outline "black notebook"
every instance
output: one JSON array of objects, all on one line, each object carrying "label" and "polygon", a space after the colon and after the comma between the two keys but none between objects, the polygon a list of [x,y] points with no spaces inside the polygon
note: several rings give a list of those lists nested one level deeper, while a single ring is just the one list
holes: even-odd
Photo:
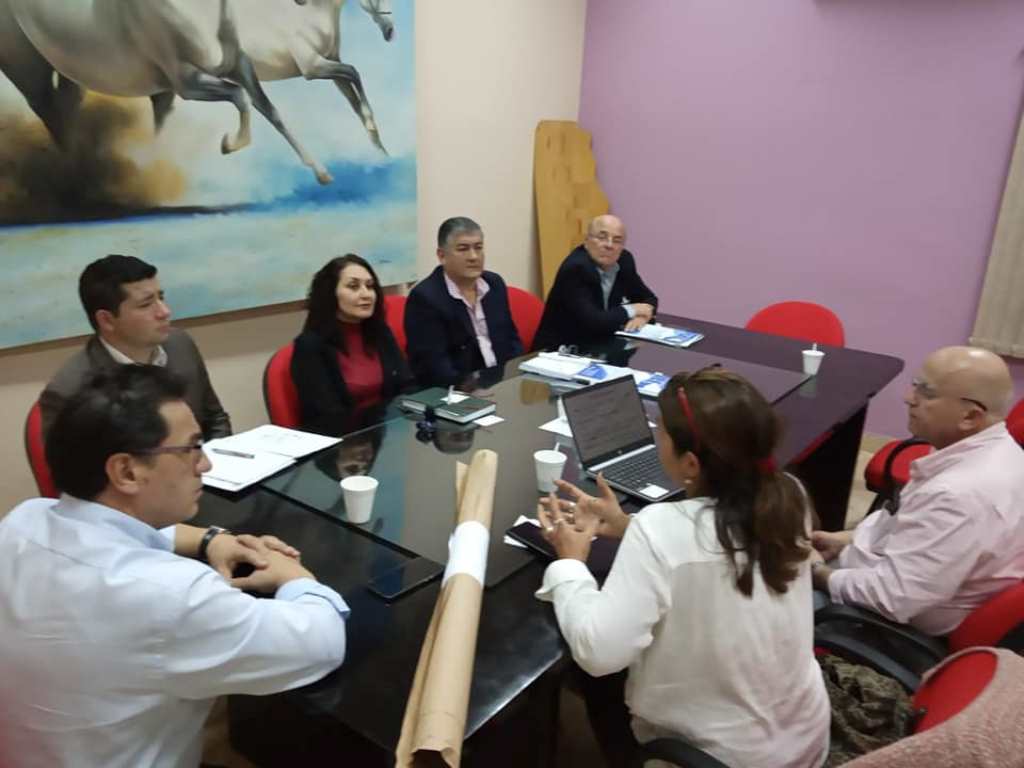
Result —
[{"label": "black notebook", "polygon": [[495,411],[496,407],[494,403],[473,396],[439,387],[433,387],[414,394],[403,396],[400,402],[401,407],[419,413],[425,413],[427,408],[431,408],[437,417],[463,424],[473,421]]}]

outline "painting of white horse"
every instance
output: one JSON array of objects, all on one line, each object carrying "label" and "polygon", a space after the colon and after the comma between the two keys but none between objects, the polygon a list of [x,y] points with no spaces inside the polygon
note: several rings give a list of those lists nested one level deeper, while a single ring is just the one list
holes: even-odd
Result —
[{"label": "painting of white horse", "polygon": [[[107,252],[132,252],[159,265],[179,317],[299,299],[311,273],[330,256],[351,250],[371,259],[387,284],[415,277],[415,152],[413,0],[107,0],[0,0],[0,193],[0,251],[6,274],[0,297],[13,311],[0,320],[0,348],[74,334],[86,329],[70,297],[82,266]],[[222,280],[226,268],[238,279]]]},{"label": "painting of white horse", "polygon": [[[189,0],[107,3],[54,0],[0,0],[0,68],[21,92],[60,146],[69,140],[83,88],[114,96],[147,96],[152,100],[155,130],[159,130],[176,96],[190,100],[231,102],[240,114],[237,134],[223,136],[221,151],[227,155],[250,144],[250,102],[283,136],[320,183],[330,183],[330,176],[297,142],[262,89],[260,81],[299,77],[332,80],[346,97],[375,144],[384,151],[357,68],[339,60],[339,12],[345,0],[294,0],[294,7],[281,0],[248,1],[238,17],[228,0]],[[360,0],[360,5],[376,22],[386,40],[391,40],[394,30],[390,0]]]}]

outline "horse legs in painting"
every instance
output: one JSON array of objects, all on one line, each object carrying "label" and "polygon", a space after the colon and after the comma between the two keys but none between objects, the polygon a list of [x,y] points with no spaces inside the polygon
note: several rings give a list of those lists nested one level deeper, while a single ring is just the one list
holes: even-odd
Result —
[{"label": "horse legs in painting", "polygon": [[[202,71],[190,64],[180,64],[174,78],[174,93],[186,100],[205,101],[230,101],[239,112],[239,128],[234,138],[227,133],[222,137],[221,146],[222,153],[227,154],[243,148],[251,142],[251,130],[250,126],[251,114],[249,101],[244,90],[240,86],[221,77]],[[154,117],[155,123],[158,118],[156,101],[154,99]]]},{"label": "horse legs in painting", "polygon": [[82,88],[72,81],[57,74],[26,37],[4,6],[0,11],[0,69],[24,97],[29,106],[44,124],[56,144],[64,149],[67,145],[72,134],[73,121],[83,96]]},{"label": "horse legs in painting", "polygon": [[366,96],[358,70],[352,65],[318,56],[302,73],[306,79],[330,79],[348,101],[355,112],[362,122],[373,144],[386,155],[387,151],[382,143],[372,108]]},{"label": "horse legs in painting", "polygon": [[238,55],[235,70],[225,76],[239,82],[251,99],[254,107],[270,122],[292,147],[304,165],[312,169],[319,183],[325,185],[331,183],[332,177],[297,141],[283,122],[278,111],[264,92],[251,61],[245,53],[240,51]]},{"label": "horse legs in painting", "polygon": [[167,116],[172,109],[174,98],[174,93],[170,91],[150,95],[154,122],[154,132],[159,133]]},{"label": "horse legs in painting", "polygon": [[267,119],[292,147],[304,165],[312,169],[319,183],[326,184],[332,181],[330,174],[298,143],[263,90],[251,61],[239,44],[237,29],[225,0],[221,0],[221,10],[217,35],[223,53],[221,66],[211,71],[179,59],[175,60],[168,56],[162,57],[164,71],[172,86],[173,94],[167,97],[151,96],[155,124],[159,127],[169,110],[175,94],[186,100],[213,101],[231,101],[239,112],[239,129],[234,137],[226,134],[222,139],[221,150],[225,155],[242,149],[251,142],[251,104]]}]

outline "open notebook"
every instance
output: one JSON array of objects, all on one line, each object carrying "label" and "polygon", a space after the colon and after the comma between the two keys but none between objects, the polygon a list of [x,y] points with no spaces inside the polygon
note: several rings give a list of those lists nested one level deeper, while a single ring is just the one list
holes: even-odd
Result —
[{"label": "open notebook", "polygon": [[268,424],[223,438],[214,439],[204,444],[204,451],[211,463],[211,469],[202,476],[204,485],[230,491],[239,491],[295,463],[297,459],[336,444],[340,438],[319,435]]}]

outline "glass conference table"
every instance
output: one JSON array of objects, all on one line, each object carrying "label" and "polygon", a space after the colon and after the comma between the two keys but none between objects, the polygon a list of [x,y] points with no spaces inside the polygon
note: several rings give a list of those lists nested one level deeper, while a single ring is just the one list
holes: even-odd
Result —
[{"label": "glass conference table", "polygon": [[[538,765],[552,759],[552,723],[557,717],[557,682],[551,682],[563,657],[563,646],[550,607],[532,598],[544,568],[533,555],[502,543],[503,534],[519,514],[533,514],[537,499],[532,452],[553,445],[556,437],[537,428],[556,416],[555,390],[543,382],[519,375],[518,361],[510,361],[488,391],[504,421],[491,427],[461,426],[439,421],[431,433],[418,430],[415,420],[392,409],[379,424],[347,436],[337,445],[264,482],[263,487],[238,496],[205,494],[197,524],[216,523],[237,531],[274,533],[302,549],[304,561],[320,579],[340,591],[354,610],[348,626],[349,648],[344,666],[324,681],[296,692],[269,697],[231,697],[232,742],[260,764],[274,764],[284,722],[289,733],[280,764],[314,764],[365,748],[358,765],[386,764],[397,742],[406,699],[422,641],[438,592],[438,581],[388,604],[365,589],[373,577],[416,555],[444,563],[454,519],[454,465],[482,447],[497,451],[499,462],[485,594],[467,724],[466,765]],[[670,374],[718,362],[756,380],[759,371],[731,361],[794,372],[774,406],[787,427],[775,459],[804,479],[825,528],[842,528],[868,401],[903,369],[898,358],[849,349],[821,347],[827,353],[817,377],[800,376],[802,342],[693,319],[662,316],[661,322],[703,332],[707,337],[689,350],[619,339],[587,352],[604,355],[611,363]],[[338,480],[352,473],[368,473],[380,481],[370,524],[350,525],[346,521]],[[559,446],[570,454],[566,479],[579,478],[571,439],[559,438]],[[295,749],[307,750],[306,758],[297,759]]]}]

